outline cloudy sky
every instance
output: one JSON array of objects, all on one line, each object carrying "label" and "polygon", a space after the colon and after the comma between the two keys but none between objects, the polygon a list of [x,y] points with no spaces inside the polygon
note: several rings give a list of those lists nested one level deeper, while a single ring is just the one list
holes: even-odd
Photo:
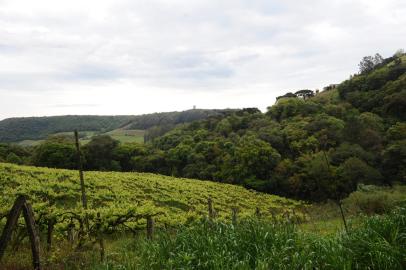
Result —
[{"label": "cloudy sky", "polygon": [[298,0],[294,1],[286,0],[214,0],[46,0],[0,0],[0,120],[7,117],[73,114],[136,114],[190,109],[195,105],[199,108],[215,108],[258,107],[263,110],[274,103],[275,97],[288,91],[306,88],[314,89],[344,80],[351,74],[357,72],[357,65],[361,57],[379,52],[385,57],[391,56],[397,49],[406,47],[406,0]]}]

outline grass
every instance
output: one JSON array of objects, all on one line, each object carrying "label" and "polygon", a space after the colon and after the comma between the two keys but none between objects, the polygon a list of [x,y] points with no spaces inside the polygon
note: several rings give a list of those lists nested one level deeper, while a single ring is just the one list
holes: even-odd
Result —
[{"label": "grass", "polygon": [[352,229],[348,235],[340,231],[333,236],[322,236],[298,231],[294,224],[284,223],[269,223],[258,220],[246,220],[236,226],[229,224],[208,222],[204,221],[193,226],[179,229],[174,236],[166,233],[160,234],[154,242],[147,241],[135,246],[136,250],[141,250],[140,269],[338,269],[404,269],[406,263],[406,209],[401,208],[385,216],[374,216],[363,219],[359,226]]},{"label": "grass", "polygon": [[[62,243],[51,252],[44,263],[44,269],[185,269],[370,269],[406,269],[406,208],[399,207],[390,213],[379,216],[363,217],[357,227],[351,228],[348,234],[340,231],[332,235],[320,235],[299,230],[296,225],[289,223],[273,223],[256,219],[243,219],[236,225],[220,222],[213,222],[205,219],[186,226],[181,226],[167,230],[163,229],[157,233],[154,240],[146,240],[143,234],[133,237],[122,235],[113,236],[107,242],[107,255],[104,262],[100,262],[96,246],[89,245],[85,251],[76,251],[67,247]],[[29,265],[29,254],[28,249],[23,249],[25,256],[7,256],[1,269],[26,269]]]},{"label": "grass", "polygon": [[[391,187],[384,187],[369,185],[360,185],[357,191],[350,194],[350,196],[343,200],[343,207],[346,217],[353,227],[358,226],[361,220],[364,215],[370,216],[376,214],[385,214],[393,211],[396,207],[405,203],[406,201],[406,186],[402,185],[395,185]],[[308,217],[307,222],[301,224],[300,228],[305,231],[323,235],[330,235],[335,233],[339,230],[343,229],[343,223],[340,211],[336,203],[330,201],[320,204],[314,204],[307,208],[305,210]]]},{"label": "grass", "polygon": [[[122,143],[133,143],[131,142],[144,143],[144,136],[145,130],[131,130],[117,129],[108,132],[99,134],[95,131],[81,131],[80,133],[85,135],[80,140],[83,145],[89,143],[92,137],[98,135],[108,135]],[[24,140],[16,143],[22,146],[34,146],[38,145],[45,140]],[[74,132],[61,132],[50,135],[65,135],[72,136]]]},{"label": "grass", "polygon": [[16,143],[19,145],[24,146],[34,146],[38,145],[44,141],[45,140],[24,140]]},{"label": "grass", "polygon": [[129,143],[134,142],[143,143],[144,141],[144,137],[145,131],[143,130],[131,130],[118,129],[105,133],[105,135],[108,135],[117,140],[123,143]]}]

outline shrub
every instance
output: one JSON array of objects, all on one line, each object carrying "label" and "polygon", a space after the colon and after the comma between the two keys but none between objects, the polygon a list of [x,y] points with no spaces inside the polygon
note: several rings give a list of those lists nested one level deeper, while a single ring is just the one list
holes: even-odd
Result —
[{"label": "shrub", "polygon": [[406,186],[396,186],[393,188],[380,187],[369,185],[359,185],[358,190],[352,193],[349,197],[344,200],[344,206],[348,209],[350,213],[354,214],[359,213],[363,213],[369,215],[378,214],[382,214],[387,213],[393,210],[396,206],[400,205],[404,201],[406,201]]}]

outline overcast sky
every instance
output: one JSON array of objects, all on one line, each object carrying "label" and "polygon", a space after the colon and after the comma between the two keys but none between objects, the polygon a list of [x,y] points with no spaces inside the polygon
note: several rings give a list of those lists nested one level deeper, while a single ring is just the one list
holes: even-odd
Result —
[{"label": "overcast sky", "polygon": [[47,0],[0,0],[0,119],[9,117],[75,114],[136,114],[190,109],[195,105],[199,108],[227,108],[257,107],[263,110],[274,103],[275,97],[284,93],[305,88],[313,89],[320,88],[328,84],[340,82],[357,71],[358,62],[364,56],[379,52],[385,57],[392,56],[397,49],[406,47],[406,0],[299,0],[295,1],[217,0],[93,0]]}]

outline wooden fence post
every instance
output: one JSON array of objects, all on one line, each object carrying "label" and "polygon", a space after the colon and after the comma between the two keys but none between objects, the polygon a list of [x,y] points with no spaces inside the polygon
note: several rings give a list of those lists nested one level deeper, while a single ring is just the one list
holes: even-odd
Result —
[{"label": "wooden fence post", "polygon": [[40,270],[40,245],[39,238],[31,205],[27,203],[25,196],[19,196],[16,200],[13,206],[8,215],[6,225],[0,238],[0,261],[1,261],[8,243],[11,237],[12,231],[16,227],[18,219],[22,210],[27,229],[31,245],[33,264],[34,270]]},{"label": "wooden fence post", "polygon": [[154,227],[154,221],[152,217],[153,216],[148,215],[147,218],[147,237],[150,241],[151,240],[153,239]]},{"label": "wooden fence post", "polygon": [[338,204],[340,211],[343,222],[345,229],[346,233],[348,233],[348,229],[346,220],[342,206],[342,205],[341,201],[337,201],[336,203]]},{"label": "wooden fence post", "polygon": [[215,216],[213,208],[213,202],[210,196],[208,199],[208,212],[209,218],[210,220],[214,219]]},{"label": "wooden fence post", "polygon": [[80,149],[79,138],[78,132],[76,129],[74,132],[76,149],[77,151],[77,158],[78,166],[80,181],[81,191],[81,195],[82,205],[84,209],[87,209],[87,199],[85,190],[85,186],[83,172],[83,166]]},{"label": "wooden fence post", "polygon": [[49,218],[47,222],[47,250],[48,252],[51,251],[52,245],[52,237],[55,221],[55,219],[53,218]]},{"label": "wooden fence post", "polygon": [[[84,178],[83,173],[83,163],[81,155],[79,139],[79,135],[77,130],[74,131],[76,149],[77,151],[77,158],[78,166],[80,181],[81,191],[81,195],[82,205],[85,210],[88,208],[87,205],[87,198],[86,194]],[[85,214],[84,223],[85,226],[81,226],[82,231],[81,232],[83,237],[84,233],[84,227],[89,231],[89,224],[87,216]]]},{"label": "wooden fence post", "polygon": [[103,262],[104,261],[105,253],[104,241],[102,233],[102,224],[101,220],[100,213],[97,213],[96,226],[96,233],[97,241],[99,242],[100,258],[101,262]]},{"label": "wooden fence post", "polygon": [[68,236],[67,234],[69,244],[72,246],[74,242],[74,226],[75,228],[73,221],[72,223],[72,219],[71,222],[69,224],[67,230],[68,228]]},{"label": "wooden fence post", "polygon": [[79,221],[79,228],[77,236],[78,240],[78,247],[82,247],[84,243],[85,239],[85,230],[84,221],[86,220],[81,219],[77,220]]},{"label": "wooden fence post", "polygon": [[233,207],[232,210],[232,224],[235,226],[237,223],[237,213],[238,209],[235,207]]},{"label": "wooden fence post", "polygon": [[261,218],[261,212],[259,207],[256,207],[256,211],[255,214],[257,218]]}]

